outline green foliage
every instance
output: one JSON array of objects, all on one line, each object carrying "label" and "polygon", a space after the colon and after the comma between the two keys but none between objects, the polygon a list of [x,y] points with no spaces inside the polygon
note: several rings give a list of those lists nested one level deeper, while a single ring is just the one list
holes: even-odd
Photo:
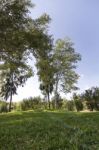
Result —
[{"label": "green foliage", "polygon": [[16,111],[21,111],[21,107],[20,102],[14,102],[12,103],[13,107],[13,110]]},{"label": "green foliage", "polygon": [[18,55],[19,57],[21,53],[23,53],[26,46],[25,43],[26,40],[25,36],[26,30],[29,24],[30,23],[28,23],[30,19],[29,20],[28,14],[29,10],[28,9],[31,5],[30,1],[28,0],[27,1],[27,2],[24,0],[20,1],[20,0],[1,0],[0,3],[0,27],[1,25],[0,32],[0,43],[3,43],[0,46],[0,57],[4,60],[9,59],[9,56],[11,56],[15,58],[17,58]]},{"label": "green foliage", "polygon": [[83,105],[81,96],[76,94],[77,93],[74,93],[73,98],[76,110],[79,111],[83,110]]},{"label": "green foliage", "polygon": [[85,92],[83,94],[83,99],[86,103],[87,107],[90,111],[93,111],[95,108],[95,110],[99,110],[99,88],[97,87],[92,87],[91,89],[85,90]]},{"label": "green foliage", "polygon": [[94,105],[95,110],[99,111],[99,88],[98,87],[94,87],[92,88],[93,92]]},{"label": "green foliage", "polygon": [[31,97],[26,99],[25,100],[24,98],[20,104],[21,108],[21,110],[25,111],[28,110],[42,109],[42,99],[39,97],[32,97],[34,98]]},{"label": "green foliage", "polygon": [[70,111],[74,111],[75,109],[74,101],[72,100],[68,100],[66,104],[67,110]]},{"label": "green foliage", "polygon": [[[7,62],[1,65],[3,70],[2,69],[2,73],[0,75],[4,77],[1,78],[3,79],[1,87],[1,91],[0,93],[3,98],[4,96],[4,98],[7,102],[8,98],[10,98],[9,109],[10,112],[11,110],[12,96],[15,94],[17,94],[17,89],[19,86],[23,86],[28,78],[32,76],[32,69],[25,64],[21,63],[23,64],[19,64],[19,66],[14,66],[13,68],[13,64],[11,62]],[[23,66],[20,65],[24,64],[23,65]]]},{"label": "green foliage", "polygon": [[58,39],[56,42],[54,50],[53,60],[53,64],[55,68],[55,92],[57,93],[61,91],[66,92],[66,93],[72,91],[70,90],[75,90],[78,88],[75,86],[75,82],[76,83],[79,76],[78,75],[75,71],[76,66],[77,62],[81,59],[80,54],[76,53],[74,48],[73,45],[74,44],[70,41],[71,40],[67,38],[65,39]]},{"label": "green foliage", "polygon": [[26,52],[32,52],[34,55],[39,56],[37,55],[42,55],[44,50],[49,48],[51,44],[51,38],[47,33],[47,24],[49,23],[50,19],[50,17],[46,14],[45,14],[40,17],[36,19],[32,19],[29,14],[29,9],[34,6],[31,2],[30,0],[21,0],[23,1],[17,0],[1,0],[0,3],[0,43],[3,43],[1,44],[0,45],[0,57],[3,61],[9,59],[9,57],[11,57],[15,59],[18,59],[23,53],[27,55]]},{"label": "green foliage", "polygon": [[8,112],[8,107],[6,106],[8,106],[6,102],[2,101],[0,101],[0,113],[7,112]]},{"label": "green foliage", "polygon": [[82,113],[66,112],[68,113],[62,112],[34,112],[34,113],[31,111],[27,112],[21,112],[15,113],[1,114],[0,117],[0,149],[3,150],[29,150],[33,149],[38,150],[98,150],[99,148],[99,114],[98,112],[90,113]]},{"label": "green foliage", "polygon": [[[34,6],[30,0],[1,0],[0,3],[0,44],[0,69],[3,74],[0,75],[4,77],[2,86],[1,90],[1,94],[6,100],[10,98],[9,110],[11,110],[12,95],[17,94],[17,88],[21,85],[23,86],[27,79],[33,75],[32,70],[30,66],[28,66],[28,60],[31,54],[36,58],[37,73],[39,77],[40,84],[40,88],[42,92],[47,98],[49,105],[50,109],[50,95],[53,91],[56,92],[57,97],[56,100],[56,108],[61,108],[62,104],[62,99],[58,95],[59,89],[65,92],[69,92],[73,89],[77,89],[75,85],[79,75],[75,72],[76,64],[80,59],[80,54],[76,53],[72,43],[69,39],[60,40],[62,39],[58,39],[54,47],[52,37],[48,33],[48,24],[51,20],[49,16],[45,14],[40,17],[36,19],[32,19],[29,14],[29,8]],[[38,99],[32,99],[30,100],[24,100],[21,105],[23,110],[34,109],[34,106],[38,108],[39,104]]]},{"label": "green foliage", "polygon": [[[27,79],[33,75],[32,72],[31,67],[27,65],[28,63],[29,58],[31,54],[36,58],[36,59],[38,63],[40,59],[40,65],[41,63],[41,59],[43,60],[47,60],[49,52],[52,48],[52,38],[48,33],[48,23],[49,23],[51,19],[50,18],[47,14],[45,14],[40,17],[36,19],[32,19],[29,14],[29,9],[34,6],[31,2],[30,0],[21,0],[23,1],[17,0],[1,0],[0,3],[0,44],[0,68],[2,73],[6,72],[5,81],[5,83],[3,83],[1,93],[3,97],[5,97],[6,101],[10,96],[10,101],[9,110],[12,110],[10,109],[11,107],[12,95],[16,94],[17,89],[19,85],[23,85]],[[49,94],[49,88],[48,84],[44,85],[44,86],[48,94]],[[46,63],[48,64],[47,67],[50,63]],[[2,61],[3,65],[1,63]],[[46,64],[42,65],[45,66],[45,65]],[[50,85],[51,86],[52,82]]]},{"label": "green foliage", "polygon": [[53,97],[52,98],[52,105],[53,109],[62,109],[63,101],[63,100],[59,94],[57,94]]},{"label": "green foliage", "polygon": [[52,62],[52,58],[50,54],[50,51],[44,55],[46,56],[44,59],[40,57],[38,60],[36,65],[37,67],[38,72],[37,73],[39,77],[40,85],[40,89],[42,92],[45,97],[46,95],[49,105],[49,110],[50,108],[50,95],[53,91],[54,81],[54,70],[51,60]]},{"label": "green foliage", "polygon": [[82,104],[81,100],[77,99],[75,101],[74,99],[75,106],[77,111],[79,111],[83,110],[83,102]]},{"label": "green foliage", "polygon": [[64,98],[63,99],[62,109],[67,111],[67,102],[68,100]]},{"label": "green foliage", "polygon": [[[50,107],[50,97],[49,99],[50,94],[54,91],[54,92],[57,96],[58,94],[60,91],[60,90],[66,92],[66,93],[71,91],[72,90],[77,89],[77,86],[76,88],[75,84],[78,78],[78,76],[76,72],[74,70],[76,67],[76,63],[81,59],[79,54],[75,52],[75,50],[72,43],[69,39],[63,39],[65,40],[59,39],[56,43],[52,51],[52,49],[48,51],[43,55],[46,57],[39,57],[39,58],[36,65],[37,65],[38,72],[40,83],[41,81],[40,88],[43,92],[44,95],[47,95],[49,104],[49,109]],[[55,105],[58,105],[57,104],[58,98],[54,98],[56,99]],[[56,107],[58,106],[54,106]]]},{"label": "green foliage", "polygon": [[91,111],[93,111],[94,107],[93,100],[93,94],[91,89],[88,90],[87,89],[83,95],[83,98],[86,102],[87,108]]}]

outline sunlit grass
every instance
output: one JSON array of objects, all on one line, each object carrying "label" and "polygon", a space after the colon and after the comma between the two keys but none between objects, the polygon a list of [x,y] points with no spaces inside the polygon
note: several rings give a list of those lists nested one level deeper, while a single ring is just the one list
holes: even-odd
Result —
[{"label": "sunlit grass", "polygon": [[31,111],[27,112],[16,112],[5,114],[1,114],[0,117],[0,150],[66,150],[99,150],[99,114],[98,112],[90,113],[84,113],[64,112],[34,112]]}]

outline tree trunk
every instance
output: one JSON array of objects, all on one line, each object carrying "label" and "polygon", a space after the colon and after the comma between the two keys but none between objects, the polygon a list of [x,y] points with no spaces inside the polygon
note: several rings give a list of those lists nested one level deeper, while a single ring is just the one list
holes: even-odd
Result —
[{"label": "tree trunk", "polygon": [[12,89],[14,85],[13,80],[13,72],[11,78],[11,82],[12,84],[10,86],[10,92],[11,90],[10,97],[9,110],[10,113],[11,111],[11,107],[12,101],[13,89]]},{"label": "tree trunk", "polygon": [[50,108],[50,96],[48,91],[48,100],[49,110]]},{"label": "tree trunk", "polygon": [[[56,83],[55,87],[56,85],[55,90],[55,96],[57,99],[58,90],[58,84],[59,80],[58,77],[58,73],[56,79]],[[57,109],[57,100],[56,98],[55,101],[55,109]]]},{"label": "tree trunk", "polygon": [[11,93],[9,106],[9,112],[11,112],[11,108],[12,100],[12,91]]}]

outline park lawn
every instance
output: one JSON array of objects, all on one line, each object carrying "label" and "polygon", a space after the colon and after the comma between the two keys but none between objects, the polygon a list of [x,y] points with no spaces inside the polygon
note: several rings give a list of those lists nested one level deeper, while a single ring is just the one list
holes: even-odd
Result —
[{"label": "park lawn", "polygon": [[0,150],[99,150],[99,112],[84,113],[68,112],[37,112],[29,111],[27,112],[16,112],[5,114],[1,114],[0,117]]}]

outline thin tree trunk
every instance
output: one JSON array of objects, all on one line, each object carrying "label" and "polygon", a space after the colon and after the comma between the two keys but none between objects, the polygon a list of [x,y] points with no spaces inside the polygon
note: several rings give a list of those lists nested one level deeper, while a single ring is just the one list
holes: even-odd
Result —
[{"label": "thin tree trunk", "polygon": [[49,91],[48,93],[48,100],[49,110],[50,108],[50,100]]},{"label": "thin tree trunk", "polygon": [[9,107],[9,112],[11,112],[11,108],[12,100],[12,90],[11,92],[10,100]]},{"label": "thin tree trunk", "polygon": [[[57,73],[56,82],[55,92],[55,96],[57,99],[57,96],[56,96],[58,93],[58,84],[59,80],[58,79],[58,75]],[[56,98],[55,101],[55,110],[57,107],[57,100]]]},{"label": "thin tree trunk", "polygon": [[13,90],[12,92],[13,82],[13,74],[12,72],[11,81],[12,85],[10,85],[11,94],[10,95],[10,99],[9,108],[9,112],[11,112],[11,108],[12,100],[12,96]]}]

